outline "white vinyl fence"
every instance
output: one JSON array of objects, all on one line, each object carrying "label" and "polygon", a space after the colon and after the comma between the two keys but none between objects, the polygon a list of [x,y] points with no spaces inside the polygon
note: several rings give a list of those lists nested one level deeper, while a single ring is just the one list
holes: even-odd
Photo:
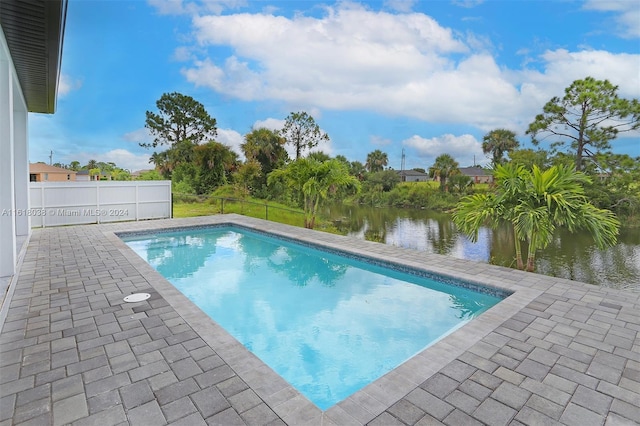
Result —
[{"label": "white vinyl fence", "polygon": [[29,211],[23,213],[31,215],[31,227],[45,227],[78,224],[100,223],[167,218],[171,218],[171,181],[109,181],[75,182],[29,182],[30,207]]}]

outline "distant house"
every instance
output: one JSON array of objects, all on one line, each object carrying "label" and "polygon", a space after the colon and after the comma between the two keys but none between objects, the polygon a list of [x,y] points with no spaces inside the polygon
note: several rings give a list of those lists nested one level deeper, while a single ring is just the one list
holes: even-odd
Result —
[{"label": "distant house", "polygon": [[415,170],[402,170],[397,172],[400,177],[402,182],[425,182],[429,180],[429,175],[425,173]]},{"label": "distant house", "polygon": [[81,170],[77,172],[76,180],[79,181],[86,181],[93,180],[90,178],[92,178],[89,174],[89,170]]},{"label": "distant house", "polygon": [[79,181],[88,181],[109,180],[113,180],[111,174],[106,173],[104,172],[100,172],[100,175],[91,175],[89,170],[84,169],[77,172],[76,180]]},{"label": "distant house", "polygon": [[49,165],[42,163],[29,163],[29,182],[52,182],[75,181],[77,172],[70,170]]},{"label": "distant house", "polygon": [[480,167],[466,167],[464,168],[459,168],[460,173],[466,176],[468,176],[472,179],[473,183],[493,183],[493,175],[491,172]]},{"label": "distant house", "polygon": [[135,180],[135,179],[139,178],[142,174],[150,172],[154,170],[155,169],[144,169],[142,170],[138,170],[131,173],[131,178]]}]

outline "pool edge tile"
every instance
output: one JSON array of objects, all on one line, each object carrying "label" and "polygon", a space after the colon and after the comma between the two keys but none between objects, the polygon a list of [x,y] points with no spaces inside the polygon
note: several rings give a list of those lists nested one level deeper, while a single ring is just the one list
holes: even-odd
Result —
[{"label": "pool edge tile", "polygon": [[[360,421],[350,413],[349,407],[357,411],[363,410],[375,418],[417,386],[414,381],[402,376],[407,374],[406,367],[396,371],[411,360],[427,365],[415,381],[426,380],[473,345],[536,297],[539,291],[527,291],[514,283],[502,286],[488,281],[493,277],[484,276],[485,268],[477,275],[465,272],[474,265],[460,271],[448,265],[425,265],[415,260],[404,261],[400,256],[393,256],[393,262],[402,262],[410,268],[415,268],[512,293],[510,295],[480,315],[414,356],[393,370],[323,412],[254,355],[197,307],[139,256],[127,256],[134,267],[146,277],[150,275],[154,278],[152,284],[162,296],[169,295],[171,300],[167,300],[175,309],[211,347],[215,347],[216,353],[284,420],[313,424],[322,424],[323,415],[336,406],[357,421]],[[125,255],[131,250],[117,235],[131,233],[142,233],[149,231],[176,230],[211,226],[234,225],[270,234],[282,235],[287,239],[304,241],[315,246],[345,250],[343,246],[346,237],[330,234],[323,235],[322,239],[313,239],[314,231],[237,215],[219,215],[199,219],[196,224],[189,220],[180,220],[184,225],[172,221],[172,226],[148,223],[154,226],[140,227],[132,231],[108,231],[104,232]],[[348,247],[346,251],[362,256],[384,261],[388,258],[383,252],[370,251],[368,246],[375,243],[358,241],[353,247]],[[246,357],[247,353],[255,357],[262,366],[245,370],[237,361]],[[273,393],[259,391],[267,388],[269,380],[283,380],[288,386]],[[308,410],[320,412],[319,416],[308,414]],[[299,418],[292,413],[307,413]]]}]

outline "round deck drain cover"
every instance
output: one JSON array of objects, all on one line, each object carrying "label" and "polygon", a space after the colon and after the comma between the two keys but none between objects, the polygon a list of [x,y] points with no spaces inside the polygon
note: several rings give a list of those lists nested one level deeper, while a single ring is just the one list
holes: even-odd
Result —
[{"label": "round deck drain cover", "polygon": [[124,297],[124,301],[129,303],[140,302],[146,300],[150,298],[150,294],[146,293],[135,293]]}]

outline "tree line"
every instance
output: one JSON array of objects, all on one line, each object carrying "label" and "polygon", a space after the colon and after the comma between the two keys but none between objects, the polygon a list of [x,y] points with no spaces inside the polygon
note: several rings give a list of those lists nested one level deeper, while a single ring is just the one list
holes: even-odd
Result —
[{"label": "tree line", "polygon": [[[57,162],[52,164],[53,166],[77,172],[85,170],[88,171],[90,176],[97,176],[99,179],[108,177],[112,180],[117,180],[121,181],[126,180],[131,180],[132,178],[130,170],[121,168],[113,162],[101,162],[91,158],[84,166],[77,160],[72,161],[68,164]],[[149,178],[153,179],[153,175],[150,175]]]},{"label": "tree line", "polygon": [[[427,170],[417,168],[438,182],[438,195],[430,192],[421,195],[418,186],[399,185],[401,175],[388,167],[388,155],[378,149],[368,154],[364,162],[350,161],[343,156],[332,157],[314,149],[329,138],[307,112],[291,112],[280,130],[257,128],[246,134],[240,148],[245,157],[244,161],[229,147],[215,140],[217,134],[216,121],[197,100],[179,93],[166,93],[156,102],[157,112],[147,111],[145,125],[153,137],[153,142],[139,145],[155,150],[150,159],[159,174],[171,181],[176,193],[209,194],[221,187],[230,186],[241,195],[282,202],[304,208],[305,226],[313,228],[318,208],[325,200],[344,200],[350,198],[360,202],[392,203],[403,195],[417,200],[446,199],[446,204],[455,206],[454,219],[461,230],[473,238],[479,226],[505,222],[512,225],[519,244],[526,242],[529,257],[546,244],[556,225],[571,229],[588,228],[602,246],[614,242],[619,223],[609,210],[621,215],[633,216],[640,206],[640,159],[611,152],[611,143],[620,133],[637,131],[640,126],[640,106],[637,99],[624,99],[617,95],[617,87],[608,82],[589,77],[571,83],[563,97],[553,97],[525,130],[537,149],[521,149],[516,134],[509,129],[494,129],[483,136],[482,149],[492,160],[487,170],[496,180],[487,188],[474,188],[470,178],[461,174],[456,160],[449,154],[439,155]],[[541,141],[550,141],[549,151],[539,147]],[[295,154],[295,158],[288,158],[287,145]],[[517,265],[526,267],[520,257]]]}]

